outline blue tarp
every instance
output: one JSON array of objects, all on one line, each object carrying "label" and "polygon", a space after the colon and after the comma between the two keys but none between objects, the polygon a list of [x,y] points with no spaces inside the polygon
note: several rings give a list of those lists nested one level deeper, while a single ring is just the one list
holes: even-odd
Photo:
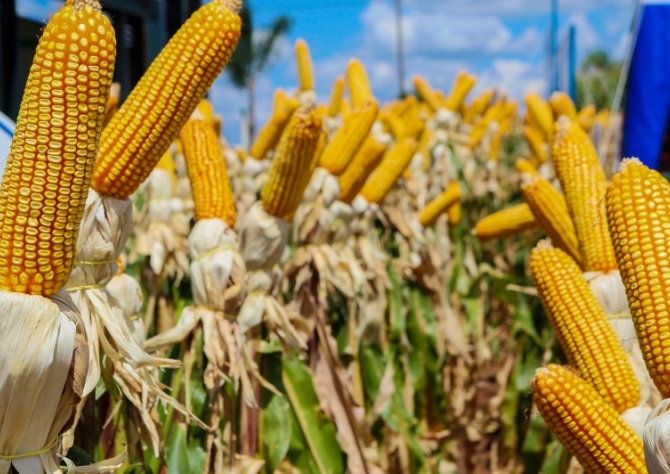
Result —
[{"label": "blue tarp", "polygon": [[670,104],[670,2],[650,1],[642,2],[639,13],[639,25],[628,76],[623,131],[623,157],[636,157],[652,169],[658,169],[664,137],[667,126]]}]

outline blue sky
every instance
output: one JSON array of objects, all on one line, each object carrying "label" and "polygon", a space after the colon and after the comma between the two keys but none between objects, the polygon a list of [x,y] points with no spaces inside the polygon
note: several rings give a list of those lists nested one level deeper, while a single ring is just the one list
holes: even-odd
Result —
[{"label": "blue sky", "polygon": [[[549,24],[549,0],[403,0],[403,21],[406,75],[406,86],[411,86],[412,74],[422,74],[436,87],[447,90],[459,69],[475,73],[479,78],[475,91],[494,86],[519,99],[527,91],[547,92],[545,51]],[[297,75],[293,55],[293,42],[302,37],[308,42],[314,62],[317,96],[326,101],[334,79],[343,73],[348,59],[356,56],[366,65],[375,95],[382,101],[392,99],[398,91],[396,67],[394,0],[249,0],[254,16],[255,27],[261,30],[269,25],[277,15],[285,14],[293,21],[288,37],[279,43],[272,64],[257,82],[257,120],[262,125],[270,110],[273,90],[278,87],[295,90]],[[604,49],[617,58],[623,57],[636,2],[632,0],[559,0],[559,31],[562,36],[570,24],[576,26],[578,58],[595,49]],[[239,142],[239,116],[246,103],[246,92],[233,88],[224,73],[215,83],[210,95],[217,110],[224,118],[224,133],[233,144]],[[56,8],[56,0],[17,0],[19,12],[43,18]]]}]

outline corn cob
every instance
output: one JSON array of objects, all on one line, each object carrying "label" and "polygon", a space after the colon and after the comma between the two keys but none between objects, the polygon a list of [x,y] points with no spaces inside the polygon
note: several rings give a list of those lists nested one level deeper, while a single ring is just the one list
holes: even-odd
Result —
[{"label": "corn cob", "polygon": [[268,121],[258,134],[250,150],[250,156],[259,160],[264,159],[268,152],[274,149],[279,141],[283,132],[291,117],[291,116],[298,104],[297,101],[290,101],[282,90],[280,89],[274,93],[272,114]]},{"label": "corn cob", "polygon": [[574,225],[570,217],[566,201],[562,193],[554,188],[549,181],[536,174],[534,175],[523,175],[524,181],[521,187],[524,199],[545,232],[551,239],[554,245],[568,254],[576,263],[581,264],[581,257]]},{"label": "corn cob", "polygon": [[192,189],[196,220],[219,218],[225,221],[230,228],[234,228],[236,216],[235,202],[231,189],[224,158],[215,132],[204,120],[190,119],[179,134],[184,147],[184,153],[188,174]]},{"label": "corn cob", "polygon": [[341,174],[354,156],[357,151],[368,134],[376,118],[379,109],[376,101],[372,100],[363,105],[360,109],[354,110],[346,120],[341,128],[337,130],[332,140],[326,147],[320,159],[320,166],[336,176]]},{"label": "corn cob", "polygon": [[353,109],[357,109],[374,100],[373,95],[365,68],[361,62],[356,59],[351,59],[348,64],[346,74],[346,78],[351,100],[351,105]]},{"label": "corn cob", "polygon": [[577,460],[584,469],[591,474],[610,473],[646,473],[642,440],[611,406],[604,401],[593,388],[570,369],[551,364],[546,368],[538,369],[531,384],[533,400],[544,420],[560,441]]},{"label": "corn cob", "polygon": [[463,120],[467,123],[473,123],[476,116],[481,116],[489,105],[492,99],[494,94],[493,90],[489,89],[484,91],[471,102],[471,104],[465,107],[463,113]]},{"label": "corn cob", "polygon": [[591,129],[594,123],[596,112],[595,105],[589,104],[581,109],[577,115],[577,119],[576,120],[580,126],[584,131],[588,133]]},{"label": "corn cob", "polygon": [[396,140],[404,136],[405,134],[405,124],[399,116],[392,112],[387,110],[380,113],[379,116],[379,121],[385,125],[385,129],[391,133]]},{"label": "corn cob", "polygon": [[197,105],[196,109],[201,116],[204,121],[211,126],[213,126],[215,117],[215,112],[212,103],[207,99],[202,99]]},{"label": "corn cob", "polygon": [[423,132],[425,127],[425,121],[420,118],[418,114],[414,115],[406,118],[405,126],[403,132],[402,138],[407,137],[415,139],[419,139]]},{"label": "corn cob", "polygon": [[350,205],[356,196],[360,192],[369,176],[380,163],[387,148],[387,146],[378,142],[373,136],[369,135],[365,140],[350,163],[342,174],[338,178],[341,190],[339,200]]},{"label": "corn cob", "polygon": [[149,175],[157,162],[180,130],[230,58],[236,46],[240,34],[241,24],[240,17],[230,7],[237,4],[235,0],[213,0],[200,8],[186,21],[153,62],[110,123],[104,130],[101,138],[99,155],[92,179],[92,187],[101,194],[123,199],[129,197]]},{"label": "corn cob", "polygon": [[314,90],[314,81],[311,58],[307,43],[303,39],[299,39],[295,44],[295,52],[297,61],[299,85],[301,91],[307,91]]},{"label": "corn cob", "polygon": [[567,254],[559,249],[550,247],[546,242],[542,242],[531,252],[530,263],[530,270],[541,301],[570,364],[576,367],[584,379],[595,388],[598,393],[620,413],[637,405],[640,399],[640,387],[628,358],[605,314],[575,261]]},{"label": "corn cob", "polygon": [[333,117],[337,116],[340,112],[344,88],[344,78],[340,76],[336,80],[333,86],[331,94],[328,112],[329,116]]},{"label": "corn cob", "polygon": [[639,343],[648,371],[656,386],[665,399],[670,397],[670,358],[667,351],[670,346],[670,331],[668,327],[668,312],[667,305],[670,300],[670,290],[667,286],[668,256],[670,237],[670,184],[657,172],[649,169],[636,160],[623,160],[619,173],[615,173],[607,191],[606,204],[607,217],[615,251]]},{"label": "corn cob", "polygon": [[542,133],[544,141],[551,142],[553,137],[554,123],[552,112],[550,106],[536,94],[532,93],[526,95],[525,100],[528,115],[532,123],[536,124],[540,132]]},{"label": "corn cob", "polygon": [[493,133],[491,137],[489,151],[489,161],[494,162],[499,161],[502,144],[502,137],[504,130],[502,126],[498,126],[498,127]]},{"label": "corn cob", "polygon": [[528,205],[524,203],[512,206],[487,216],[480,220],[476,225],[472,233],[480,239],[499,238],[517,234],[527,230],[535,228],[539,225]]},{"label": "corn cob", "polygon": [[292,116],[280,140],[268,174],[267,180],[261,192],[261,200],[264,208],[267,213],[277,217],[288,219],[293,215],[301,200],[304,191],[309,182],[316,163],[316,151],[322,134],[321,127],[321,121],[309,108],[301,107]]},{"label": "corn cob", "polygon": [[573,121],[577,119],[577,112],[574,104],[569,95],[561,91],[554,91],[549,98],[549,104],[553,114],[554,120],[556,120],[563,115]]},{"label": "corn cob", "polygon": [[103,123],[112,77],[115,55],[115,35],[109,20],[102,14],[98,1],[76,0],[56,13],[46,27],[37,47],[18,116],[17,123],[0,190],[0,290],[47,296],[56,293],[66,284],[73,266],[80,224],[86,202],[90,180]]},{"label": "corn cob", "polygon": [[465,98],[476,83],[476,76],[472,75],[472,76],[462,71],[458,73],[458,74],[449,95],[444,102],[444,108],[454,111],[461,111]]},{"label": "corn cob", "polygon": [[534,164],[530,161],[523,158],[520,158],[515,161],[515,168],[519,173],[524,174],[537,175],[538,171]]},{"label": "corn cob", "polygon": [[461,220],[462,209],[462,205],[460,201],[457,201],[449,207],[447,209],[448,222],[449,226],[456,226]]},{"label": "corn cob", "polygon": [[608,272],[617,268],[612,242],[608,231],[605,210],[606,178],[593,145],[583,130],[575,123],[565,120],[559,120],[559,132],[552,155],[556,175],[564,192],[569,211],[575,226],[584,270]]},{"label": "corn cob", "polygon": [[371,174],[366,181],[360,193],[369,203],[380,203],[406,169],[415,153],[417,148],[417,144],[415,140],[410,138],[405,138],[394,146],[384,157],[381,163]]},{"label": "corn cob", "polygon": [[426,80],[422,77],[417,75],[413,77],[413,83],[416,90],[418,94],[421,98],[430,108],[434,113],[441,108],[441,101],[438,97],[435,92]]},{"label": "corn cob", "polygon": [[105,117],[103,121],[103,129],[110,121],[114,114],[118,111],[118,107],[120,103],[120,97],[121,87],[120,83],[113,83],[110,89],[109,99],[108,99],[106,108]]},{"label": "corn cob", "polygon": [[544,140],[540,133],[534,128],[530,126],[524,125],[522,131],[525,138],[533,155],[539,163],[545,163],[548,159],[548,154],[546,149]]},{"label": "corn cob", "polygon": [[428,227],[433,225],[442,214],[456,203],[460,201],[461,195],[460,187],[458,181],[452,181],[447,187],[445,191],[430,202],[426,206],[419,214],[419,221],[423,227]]}]

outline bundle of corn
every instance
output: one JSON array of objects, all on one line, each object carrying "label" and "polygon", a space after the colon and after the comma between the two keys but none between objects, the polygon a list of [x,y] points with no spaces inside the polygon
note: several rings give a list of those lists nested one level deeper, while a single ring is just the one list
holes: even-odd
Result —
[{"label": "bundle of corn", "polygon": [[[60,472],[57,456],[61,434],[74,423],[76,408],[82,398],[87,375],[88,347],[81,316],[69,295],[62,290],[72,270],[78,234],[104,119],[115,55],[115,35],[97,0],[74,0],[61,8],[49,21],[39,42],[28,79],[0,192],[0,227],[1,231],[0,300],[4,313],[0,329],[3,349],[0,356],[0,452],[0,471],[25,473]],[[123,461],[122,456],[103,465],[89,467],[87,473],[117,469]],[[81,472],[67,460],[68,472]]]},{"label": "bundle of corn", "polygon": [[280,140],[261,194],[261,200],[251,206],[240,225],[240,248],[247,268],[246,287],[248,295],[240,311],[239,321],[244,331],[261,323],[265,314],[267,324],[273,332],[297,347],[304,346],[304,342],[284,308],[271,294],[274,285],[272,272],[275,265],[280,261],[288,243],[291,222],[318,161],[317,149],[323,135],[321,118],[312,107],[300,107],[292,116]]},{"label": "bundle of corn", "polygon": [[[91,180],[92,191],[89,195],[82,220],[81,237],[77,243],[77,260],[67,287],[84,318],[84,325],[89,336],[89,375],[85,389],[86,394],[95,389],[100,371],[100,360],[104,354],[107,358],[109,372],[116,363],[116,374],[124,366],[129,378],[139,380],[142,384],[122,383],[125,395],[138,401],[136,409],[144,411],[149,399],[166,397],[150,366],[179,366],[179,362],[149,356],[141,348],[118,310],[110,306],[104,287],[116,272],[116,259],[122,251],[132,227],[132,203],[129,198],[146,178],[169,147],[172,135],[182,126],[232,54],[240,29],[240,20],[236,12],[231,10],[237,3],[224,0],[214,0],[196,11],[169,42],[153,63],[102,133],[99,152]],[[155,427],[158,423],[156,416],[151,444],[157,450],[160,444]],[[199,42],[192,41],[193,31],[206,32]],[[150,253],[161,254],[161,249],[151,248]],[[184,80],[189,75],[197,77],[197,81]],[[172,188],[172,178],[168,178]]]}]

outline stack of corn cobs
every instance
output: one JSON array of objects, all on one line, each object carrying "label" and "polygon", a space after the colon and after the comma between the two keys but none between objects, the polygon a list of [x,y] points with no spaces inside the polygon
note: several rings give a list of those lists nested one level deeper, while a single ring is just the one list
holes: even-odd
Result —
[{"label": "stack of corn cobs", "polygon": [[[301,40],[295,44],[299,84],[296,92],[275,91],[272,112],[249,150],[232,149],[221,135],[222,122],[204,96],[235,50],[241,27],[237,0],[212,0],[198,9],[177,32],[124,101],[113,79],[115,35],[97,0],[69,0],[47,23],[34,56],[0,193],[0,473],[107,472],[357,472],[670,472],[670,315],[668,311],[670,259],[670,184],[634,159],[625,160],[609,183],[591,138],[613,124],[608,112],[586,107],[577,111],[567,95],[555,92],[547,102],[530,93],[522,122],[515,102],[489,89],[468,100],[477,78],[461,72],[446,95],[414,76],[415,94],[382,105],[374,96],[363,63],[352,58],[326,104],[317,100],[308,44]],[[530,392],[539,417],[527,414]]]}]

